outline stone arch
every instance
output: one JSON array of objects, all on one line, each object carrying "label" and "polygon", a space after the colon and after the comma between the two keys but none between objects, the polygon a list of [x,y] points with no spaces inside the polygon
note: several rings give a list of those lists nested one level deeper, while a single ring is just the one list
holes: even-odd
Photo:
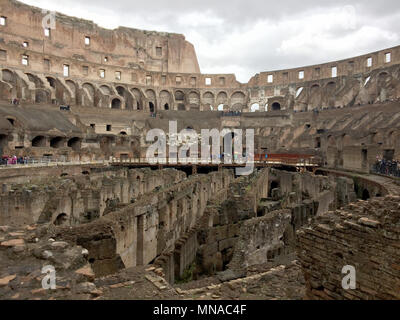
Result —
[{"label": "stone arch", "polygon": [[77,137],[72,137],[74,138],[69,139],[67,143],[67,146],[71,148],[75,151],[79,151],[81,148],[81,138]]},{"label": "stone arch", "polygon": [[154,103],[150,101],[149,104],[149,110],[152,114],[153,113],[156,111]]},{"label": "stone arch", "polygon": [[134,98],[133,105],[133,109],[139,110],[143,110],[143,98],[144,96],[140,89],[136,88],[132,88],[131,90],[131,94],[132,92]]},{"label": "stone arch", "polygon": [[67,214],[65,213],[62,213],[58,214],[53,223],[54,225],[59,226],[67,226],[69,223],[69,218]]},{"label": "stone arch", "polygon": [[17,122],[17,119],[13,116],[6,116],[5,119],[8,120],[8,121],[13,127],[16,126]]},{"label": "stone arch", "polygon": [[115,89],[119,97],[120,96],[122,98],[125,103],[125,108],[123,109],[132,110],[133,110],[135,105],[134,100],[134,98],[130,92],[124,86],[120,85],[119,85],[115,87]]},{"label": "stone arch", "polygon": [[208,91],[203,94],[203,103],[207,106],[214,106],[215,102],[215,101],[214,97],[215,98],[213,93]]},{"label": "stone arch", "polygon": [[172,105],[171,93],[166,90],[162,90],[159,95],[160,105],[163,110],[170,110]]},{"label": "stone arch", "polygon": [[122,105],[121,99],[117,98],[113,98],[115,99],[112,99],[111,104],[111,109],[121,109]]},{"label": "stone arch", "polygon": [[73,81],[69,79],[65,81],[66,85],[69,89],[71,94],[72,94],[71,101],[69,101],[73,104],[77,104],[77,84]]},{"label": "stone arch", "polygon": [[327,94],[334,94],[336,90],[336,82],[332,81],[326,84],[325,89]]},{"label": "stone arch", "polygon": [[379,100],[382,102],[386,101],[391,95],[392,97],[392,92],[391,92],[393,88],[392,83],[392,77],[388,72],[384,71],[379,73],[377,81],[377,87]]},{"label": "stone arch", "polygon": [[231,103],[232,105],[239,104],[245,105],[246,104],[245,102],[246,96],[243,92],[239,91],[237,91],[233,93],[231,97]]},{"label": "stone arch", "polygon": [[30,73],[26,73],[26,75],[28,78],[30,82],[34,83],[36,88],[44,88],[43,81],[38,77]]},{"label": "stone arch", "polygon": [[68,86],[72,93],[75,94],[76,94],[76,87],[77,87],[76,83],[72,80],[69,79],[65,81],[67,86]]},{"label": "stone arch", "polygon": [[271,106],[271,110],[273,111],[277,111],[281,110],[281,106],[279,102],[274,102]]},{"label": "stone arch", "polygon": [[82,98],[82,104],[85,106],[94,106],[95,98],[95,90],[94,86],[90,83],[87,82],[82,85],[82,93],[83,91]]},{"label": "stone arch", "polygon": [[50,76],[46,76],[46,79],[50,87],[53,87],[51,88],[56,89],[56,79]]},{"label": "stone arch", "polygon": [[62,137],[55,137],[50,140],[50,147],[53,148],[60,148],[64,146],[65,139]]},{"label": "stone arch", "polygon": [[278,181],[273,180],[273,181],[270,182],[269,185],[268,197],[270,197],[270,199],[273,195],[273,190],[281,188],[280,187],[280,185]]},{"label": "stone arch", "polygon": [[309,109],[313,110],[317,108],[321,105],[322,95],[321,88],[319,84],[315,84],[311,86],[310,90]]},{"label": "stone arch", "polygon": [[118,95],[122,97],[124,97],[126,89],[123,86],[119,85],[115,88],[116,90]]},{"label": "stone arch", "polygon": [[244,106],[242,105],[244,104],[238,103],[237,103],[235,104],[231,107],[232,112],[233,111],[242,111]]},{"label": "stone arch", "polygon": [[260,111],[260,105],[257,103],[255,103],[251,105],[251,112],[255,112]]},{"label": "stone arch", "polygon": [[2,69],[2,80],[9,83],[14,84],[15,84],[16,80],[16,76],[15,76],[14,72],[8,69]]},{"label": "stone arch", "polygon": [[46,138],[43,136],[37,136],[32,139],[32,147],[46,147]]},{"label": "stone arch", "polygon": [[342,137],[341,142],[342,140],[342,147],[346,147],[354,145],[353,144],[353,140],[350,135],[346,134],[343,134]]},{"label": "stone arch", "polygon": [[330,134],[327,138],[327,143],[328,147],[331,147],[336,148],[337,146],[335,137],[331,135]]},{"label": "stone arch", "polygon": [[386,71],[382,71],[378,74],[378,78],[385,78],[391,75]]},{"label": "stone arch", "polygon": [[[199,106],[200,104],[200,94],[198,92],[192,91],[191,93],[190,91],[188,98],[189,96],[189,104],[194,105],[195,105]],[[199,108],[198,106],[197,108]]]},{"label": "stone arch", "polygon": [[112,93],[112,92],[109,86],[105,85],[101,85],[100,88],[101,93],[105,95],[111,95]]},{"label": "stone arch", "polygon": [[370,195],[369,191],[365,188],[362,193],[362,197],[361,197],[364,201],[369,199],[371,198]]},{"label": "stone arch", "polygon": [[174,95],[175,96],[175,100],[178,101],[184,101],[185,97],[185,95],[181,90],[177,90]]},{"label": "stone arch", "polygon": [[218,93],[216,102],[218,105],[223,104],[227,104],[228,102],[228,96],[226,92],[224,91],[222,91]]},{"label": "stone arch", "polygon": [[154,91],[155,90],[149,89],[145,92],[148,101],[148,105],[150,112],[156,112],[156,95]]},{"label": "stone arch", "polygon": [[154,91],[155,90],[149,89],[145,92],[147,99],[148,99],[152,101],[155,101],[156,99],[156,95]]},{"label": "stone arch", "polygon": [[332,81],[329,81],[325,87],[325,92],[326,106],[329,107],[335,107],[335,101],[336,103],[335,94],[337,85],[336,82]]},{"label": "stone arch", "polygon": [[51,95],[47,90],[43,89],[36,89],[35,94],[35,103],[49,103],[51,99]]}]

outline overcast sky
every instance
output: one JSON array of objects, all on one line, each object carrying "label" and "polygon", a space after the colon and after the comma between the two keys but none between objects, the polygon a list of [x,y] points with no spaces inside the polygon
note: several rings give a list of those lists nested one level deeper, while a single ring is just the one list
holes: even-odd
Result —
[{"label": "overcast sky", "polygon": [[93,0],[22,0],[28,4],[91,20],[103,27],[112,28],[123,26],[141,29],[181,33],[185,35],[187,40],[194,44],[202,73],[235,73],[239,81],[246,82],[256,73],[320,63],[351,57],[393,46],[400,45],[400,0],[355,0],[351,1],[339,0],[334,1],[318,0],[276,0],[272,1],[260,0]]}]

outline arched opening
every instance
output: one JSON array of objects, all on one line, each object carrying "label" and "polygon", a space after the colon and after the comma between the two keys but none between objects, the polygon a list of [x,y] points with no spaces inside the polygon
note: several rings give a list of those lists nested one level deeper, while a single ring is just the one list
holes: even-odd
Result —
[{"label": "arched opening", "polygon": [[60,214],[56,217],[56,218],[54,222],[54,225],[59,226],[64,226],[68,224],[68,218],[67,214],[63,213],[62,213]]},{"label": "arched opening", "polygon": [[43,136],[39,136],[35,137],[32,141],[32,147],[46,147],[46,138]]},{"label": "arched opening", "polygon": [[235,153],[234,145],[234,141],[236,134],[233,132],[228,132],[223,138],[223,142],[221,146],[221,150],[222,158],[221,160],[227,163],[234,160],[235,156],[234,151]]},{"label": "arched opening", "polygon": [[49,84],[52,88],[55,88],[56,86],[56,82],[54,78],[50,77],[46,77],[47,80]]},{"label": "arched opening", "polygon": [[279,183],[277,181],[273,181],[270,183],[270,187],[268,191],[268,197],[272,197],[272,193],[274,189],[278,189],[279,187]]},{"label": "arched opening", "polygon": [[11,71],[7,69],[3,69],[2,71],[3,77],[2,75],[2,80],[6,82],[13,83],[15,79],[14,73]]},{"label": "arched opening", "polygon": [[165,111],[169,110],[169,106],[167,102],[164,106],[164,110],[167,110]]},{"label": "arched opening", "polygon": [[125,88],[121,86],[117,86],[116,89],[117,93],[121,96],[123,97],[125,92]]},{"label": "arched opening", "polygon": [[260,110],[260,107],[258,103],[254,103],[251,107],[251,112],[255,112]]},{"label": "arched opening", "polygon": [[107,95],[111,95],[111,90],[108,86],[104,85],[102,85],[101,87],[100,85],[100,90],[102,94]]},{"label": "arched opening", "polygon": [[368,190],[366,189],[364,189],[362,195],[362,200],[366,200],[370,199],[370,195]]},{"label": "arched opening", "polygon": [[277,111],[281,110],[281,106],[280,103],[276,102],[275,101],[272,105],[272,109],[273,111]]},{"label": "arched opening", "polygon": [[117,98],[115,98],[112,100],[111,107],[113,109],[121,109],[121,100]]},{"label": "arched opening", "polygon": [[128,134],[124,131],[122,131],[121,130],[120,135],[125,136]]},{"label": "arched opening", "polygon": [[320,147],[321,149],[321,139],[320,137],[316,137],[315,140],[315,148],[319,149]]},{"label": "arched opening", "polygon": [[149,109],[151,113],[154,113],[155,111],[155,107],[153,102],[149,102]]},{"label": "arched opening", "polygon": [[60,148],[64,146],[64,138],[60,137],[55,137],[50,140],[50,147],[53,148]]},{"label": "arched opening", "polygon": [[76,137],[69,139],[67,143],[68,147],[69,147],[76,151],[80,150],[81,146],[81,139],[77,137]]},{"label": "arched opening", "polygon": [[9,123],[13,126],[15,126],[15,121],[17,121],[13,118],[9,117],[5,118],[7,119]]},{"label": "arched opening", "polygon": [[178,101],[183,101],[184,99],[184,93],[181,91],[176,91],[175,94],[175,100]]},{"label": "arched opening", "polygon": [[81,174],[86,175],[90,175],[89,171],[85,171],[87,170],[81,172],[83,173]]},{"label": "arched opening", "polygon": [[3,153],[3,147],[7,146],[8,142],[8,136],[6,135],[0,134],[0,157]]}]

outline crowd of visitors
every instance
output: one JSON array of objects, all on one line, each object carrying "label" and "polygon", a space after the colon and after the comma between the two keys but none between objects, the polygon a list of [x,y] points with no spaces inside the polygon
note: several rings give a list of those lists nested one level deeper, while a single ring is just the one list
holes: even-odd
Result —
[{"label": "crowd of visitors", "polygon": [[241,112],[239,111],[231,111],[227,112],[223,112],[222,115],[225,117],[236,117],[241,116]]},{"label": "crowd of visitors", "polygon": [[19,105],[20,104],[20,100],[16,98],[15,98],[11,100],[11,104],[15,105]]},{"label": "crowd of visitors", "polygon": [[398,160],[388,160],[381,157],[378,157],[376,162],[373,167],[373,171],[380,174],[397,177],[400,177],[400,161]]},{"label": "crowd of visitors", "polygon": [[29,157],[18,157],[14,155],[15,156],[2,156],[0,160],[0,165],[10,165],[23,164],[27,164],[29,161]]}]

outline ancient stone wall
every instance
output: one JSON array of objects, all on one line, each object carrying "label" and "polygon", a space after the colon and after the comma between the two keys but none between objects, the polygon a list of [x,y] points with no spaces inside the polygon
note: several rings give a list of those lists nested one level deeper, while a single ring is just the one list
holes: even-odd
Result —
[{"label": "ancient stone wall", "polygon": [[[305,228],[298,232],[298,256],[302,266],[307,286],[307,298],[312,299],[340,299],[361,300],[382,299],[400,299],[399,270],[400,260],[399,243],[399,220],[400,216],[399,203],[399,197],[388,196],[384,198],[377,198],[367,201],[359,201],[348,206],[343,209],[329,212],[319,217],[311,228]],[[344,266],[351,266],[355,268],[356,284],[356,289],[345,290],[342,285],[342,280],[349,273],[341,274]]]},{"label": "ancient stone wall", "polygon": [[114,170],[111,168],[91,173],[87,171],[76,176],[44,177],[31,182],[27,181],[21,184],[9,184],[4,192],[0,193],[0,225],[20,226],[30,224],[53,223],[57,225],[74,225],[91,222],[117,209],[121,206],[127,205],[136,200],[142,195],[164,186],[182,181],[186,175],[182,172],[168,169],[163,171],[156,172],[149,169],[122,169]]},{"label": "ancient stone wall", "polygon": [[3,37],[1,62],[1,99],[19,98],[32,103],[50,103],[56,101],[61,104],[91,106],[104,108],[153,111],[170,110],[183,110],[206,111],[212,110],[269,112],[273,114],[283,110],[302,112],[337,107],[344,107],[398,99],[398,81],[399,47],[391,48],[354,58],[312,66],[257,74],[246,84],[240,84],[232,74],[200,74],[199,68],[194,48],[182,35],[136,30],[121,27],[115,30],[105,30],[90,22],[56,13],[56,27],[49,36],[45,36],[42,24],[44,15],[40,9],[28,6],[13,0],[3,0],[0,9],[6,18],[6,23],[1,29]]},{"label": "ancient stone wall", "polygon": [[59,236],[84,245],[88,249],[92,265],[96,275],[106,274],[111,270],[116,270],[122,266],[129,267],[139,265],[146,265],[165,252],[170,252],[177,240],[183,237],[194,227],[197,220],[203,215],[208,199],[227,186],[232,178],[232,174],[229,170],[205,175],[193,176],[181,183],[160,189],[156,192],[144,195],[134,203],[107,215],[93,222],[83,226],[79,226],[71,230],[60,229]]}]

